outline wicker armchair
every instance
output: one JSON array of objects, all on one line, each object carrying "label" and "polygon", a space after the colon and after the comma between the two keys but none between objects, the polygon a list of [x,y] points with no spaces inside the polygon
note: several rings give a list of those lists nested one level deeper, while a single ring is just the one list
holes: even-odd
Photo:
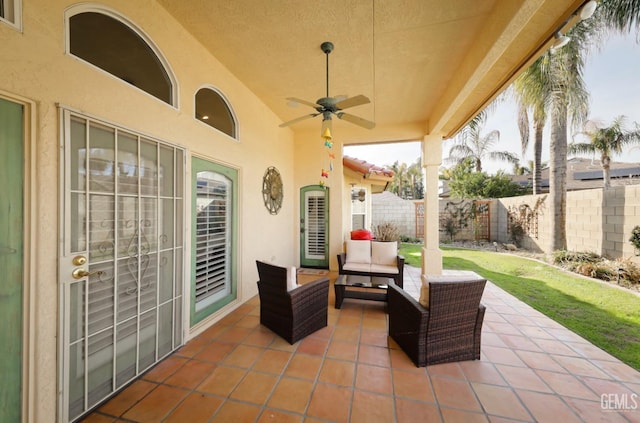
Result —
[{"label": "wicker armchair", "polygon": [[485,308],[480,302],[486,282],[485,278],[469,280],[438,282],[429,282],[429,309],[425,308],[398,286],[390,282],[387,293],[389,321],[389,334],[399,345],[418,367],[434,364],[449,362],[480,359],[481,332]]},{"label": "wicker armchair", "polygon": [[273,331],[292,344],[327,325],[329,278],[323,278],[287,291],[287,269],[258,261],[256,261],[260,280],[257,282],[260,301],[260,323]]}]

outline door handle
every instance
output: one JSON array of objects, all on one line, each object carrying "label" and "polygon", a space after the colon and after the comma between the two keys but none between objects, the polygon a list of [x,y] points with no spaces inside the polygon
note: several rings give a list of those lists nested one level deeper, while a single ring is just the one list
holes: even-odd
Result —
[{"label": "door handle", "polygon": [[104,272],[101,270],[93,272],[89,272],[85,269],[81,268],[76,268],[72,273],[73,278],[76,279],[80,279],[86,277],[88,277],[94,275],[99,275],[101,276]]}]

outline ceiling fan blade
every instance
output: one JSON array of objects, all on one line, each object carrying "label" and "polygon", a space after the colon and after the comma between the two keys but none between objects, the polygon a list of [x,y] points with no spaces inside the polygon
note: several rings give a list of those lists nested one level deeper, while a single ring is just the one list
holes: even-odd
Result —
[{"label": "ceiling fan blade", "polygon": [[370,100],[366,96],[362,95],[356,95],[358,96],[351,97],[336,103],[335,107],[339,110],[343,110],[348,108],[357,106],[370,103]]},{"label": "ceiling fan blade", "polygon": [[372,129],[376,126],[375,122],[370,121],[347,113],[341,112],[337,114],[338,118],[344,120],[362,127],[368,129]]},{"label": "ceiling fan blade", "polygon": [[313,108],[321,107],[320,105],[304,100],[292,97],[286,98],[287,101],[303,104],[309,106]]},{"label": "ceiling fan blade", "polygon": [[281,124],[280,123],[279,127],[286,127],[301,121],[315,117],[319,115],[317,112],[316,114],[312,114],[306,115],[300,117]]}]

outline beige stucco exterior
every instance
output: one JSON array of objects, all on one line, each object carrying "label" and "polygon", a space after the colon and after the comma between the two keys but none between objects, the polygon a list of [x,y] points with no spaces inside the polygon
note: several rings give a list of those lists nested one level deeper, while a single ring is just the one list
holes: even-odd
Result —
[{"label": "beige stucco exterior", "polygon": [[[238,299],[184,334],[187,340],[257,293],[256,258],[283,264],[299,264],[300,187],[319,184],[325,149],[316,124],[298,129],[280,128],[284,113],[276,114],[268,104],[294,93],[265,93],[260,90],[270,85],[268,79],[252,86],[251,75],[259,72],[262,61],[253,62],[251,72],[231,72],[189,29],[189,19],[177,20],[178,9],[171,15],[160,3],[178,8],[182,2],[113,0],[96,3],[76,3],[70,0],[23,0],[21,4],[21,25],[13,26],[0,22],[0,97],[25,105],[27,184],[25,228],[26,239],[24,401],[23,420],[37,422],[55,422],[59,417],[60,351],[58,340],[61,309],[58,254],[60,217],[61,109],[69,109],[186,149],[186,211],[185,239],[189,239],[189,165],[191,156],[203,157],[239,170],[238,257]],[[340,158],[344,143],[425,140],[424,155],[438,157],[441,136],[462,126],[484,104],[492,98],[515,73],[538,49],[549,45],[555,27],[569,16],[580,2],[576,0],[536,0],[519,6],[517,1],[503,9],[470,2],[479,11],[473,18],[473,32],[487,25],[482,37],[473,44],[474,33],[465,34],[464,52],[442,51],[449,54],[446,65],[461,72],[449,79],[449,74],[423,88],[439,94],[429,97],[431,106],[426,107],[421,98],[409,104],[421,117],[408,121],[391,100],[400,90],[379,85],[381,103],[390,110],[374,133],[341,123],[333,138],[334,168],[325,182],[330,189],[330,268],[337,268],[336,258],[350,229],[349,191]],[[95,7],[123,18],[152,42],[176,83],[173,107],[67,53],[65,13],[72,7]],[[194,119],[194,94],[203,86],[215,87],[230,104],[238,125],[238,140],[232,138]],[[270,215],[262,204],[262,177],[268,166],[276,166],[284,180],[283,205],[278,215]],[[441,266],[437,244],[437,228],[427,223],[425,253],[432,255],[428,271],[435,274]],[[425,161],[427,172],[427,202],[434,200],[432,214],[437,212],[437,198],[433,194],[439,160]],[[377,78],[398,83],[401,73],[381,67]],[[395,34],[394,26],[403,27],[402,20],[388,19],[392,27],[382,29]],[[305,16],[316,16],[318,7],[315,3],[306,7]],[[370,65],[372,56],[358,59],[359,68]],[[282,88],[291,79],[276,72]],[[382,54],[397,42],[393,39],[378,50]],[[189,266],[185,266],[185,281],[190,281]],[[422,117],[430,111],[434,113],[431,121]],[[522,34],[525,28],[536,32],[530,36]],[[395,114],[403,116],[401,121],[390,121]],[[209,7],[207,2],[196,2],[198,7]],[[395,62],[381,57],[380,64]],[[285,64],[279,72],[293,70]],[[442,32],[441,39],[446,41],[450,35]],[[241,67],[244,62],[227,61]],[[438,134],[427,133],[436,127]],[[416,80],[430,80],[422,75]],[[398,13],[391,8],[386,13]]]},{"label": "beige stucco exterior", "polygon": [[[17,96],[34,103],[34,110],[29,123],[35,129],[29,140],[34,153],[33,208],[33,239],[27,256],[34,270],[28,282],[33,291],[33,314],[28,326],[33,343],[28,364],[32,371],[29,420],[40,422],[55,421],[57,416],[59,295],[57,251],[58,247],[60,147],[60,107],[68,108],[148,135],[156,139],[186,147],[188,156],[196,155],[237,168],[239,172],[239,256],[238,301],[199,326],[205,327],[225,312],[257,294],[255,259],[260,258],[283,264],[295,264],[297,260],[297,234],[294,230],[298,207],[298,182],[317,183],[317,164],[306,175],[300,166],[294,166],[294,154],[310,154],[304,147],[299,153],[291,130],[278,128],[279,120],[259,99],[231,74],[160,7],[148,2],[123,1],[109,1],[109,8],[132,22],[152,40],[170,65],[178,84],[178,101],[174,108],[65,52],[64,13],[71,1],[44,1],[24,2],[23,33],[0,23],[2,64],[0,68],[0,96],[15,100]],[[194,93],[205,84],[215,86],[228,99],[237,119],[240,137],[236,140],[194,119]],[[284,180],[284,203],[279,215],[269,215],[262,203],[262,176],[268,166],[276,166]],[[341,192],[338,186],[331,194]]]}]

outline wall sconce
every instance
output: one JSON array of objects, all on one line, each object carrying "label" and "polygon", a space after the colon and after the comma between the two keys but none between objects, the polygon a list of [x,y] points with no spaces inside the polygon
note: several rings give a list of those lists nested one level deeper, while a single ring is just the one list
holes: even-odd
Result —
[{"label": "wall sconce", "polygon": [[579,13],[579,16],[582,21],[591,17],[595,11],[598,5],[598,4],[595,0],[591,0],[584,4]]},{"label": "wall sconce", "polygon": [[552,51],[554,51],[561,48],[566,45],[571,41],[571,38],[565,35],[563,35],[559,30],[554,36],[556,40],[555,40],[554,44],[551,48]]},{"label": "wall sconce", "polygon": [[366,192],[364,188],[362,188],[357,191],[354,188],[354,184],[352,184],[351,199],[353,201],[357,200],[361,202],[365,202]]}]

